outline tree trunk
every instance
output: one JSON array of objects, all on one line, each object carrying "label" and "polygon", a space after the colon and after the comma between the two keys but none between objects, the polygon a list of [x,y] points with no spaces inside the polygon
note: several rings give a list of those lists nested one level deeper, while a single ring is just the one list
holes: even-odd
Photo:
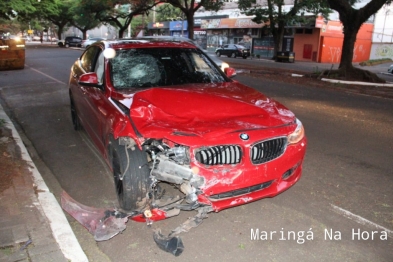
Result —
[{"label": "tree trunk", "polygon": [[188,38],[190,39],[194,39],[194,14],[193,12],[189,12],[187,15],[187,24]]},{"label": "tree trunk", "polygon": [[279,24],[278,22],[278,27],[273,30],[272,31],[274,42],[274,55],[273,59],[276,59],[277,55],[277,52],[282,51],[282,47],[284,32],[284,23],[280,22]]},{"label": "tree trunk", "polygon": [[61,40],[62,36],[61,35],[63,31],[64,27],[65,26],[62,26],[58,25],[57,36],[58,34],[58,40]]},{"label": "tree trunk", "polygon": [[356,40],[357,34],[362,24],[362,22],[358,20],[357,12],[351,12],[342,18],[340,17],[343,27],[344,39],[342,48],[341,57],[339,68],[346,76],[347,72],[353,71],[353,64],[352,64],[354,52],[354,48]]},{"label": "tree trunk", "polygon": [[82,39],[86,40],[87,38],[87,28],[86,30],[82,30]]},{"label": "tree trunk", "polygon": [[128,27],[120,27],[119,30],[119,38],[123,38],[123,35],[125,31],[127,28]]}]

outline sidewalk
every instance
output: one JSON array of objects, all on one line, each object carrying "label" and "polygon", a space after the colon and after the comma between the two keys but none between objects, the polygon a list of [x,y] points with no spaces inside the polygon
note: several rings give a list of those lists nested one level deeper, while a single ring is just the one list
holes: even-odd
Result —
[{"label": "sidewalk", "polygon": [[76,261],[89,261],[78,242],[62,210],[55,197],[49,190],[34,164],[13,124],[0,105],[0,211],[0,256],[0,261],[34,261],[45,262],[54,261],[59,262]]}]

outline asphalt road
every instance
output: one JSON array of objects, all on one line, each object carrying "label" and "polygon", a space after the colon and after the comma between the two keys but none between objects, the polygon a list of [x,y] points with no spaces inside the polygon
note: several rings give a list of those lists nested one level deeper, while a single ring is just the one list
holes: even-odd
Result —
[{"label": "asphalt road", "polygon": [[[147,228],[145,224],[129,221],[125,232],[108,241],[96,243],[86,230],[69,216],[69,220],[81,245],[91,261],[297,261],[393,261],[393,104],[391,100],[337,92],[331,90],[265,81],[238,75],[237,80],[253,87],[276,99],[294,111],[305,126],[308,139],[308,148],[302,178],[294,187],[276,197],[211,214],[200,226],[181,236],[186,248],[178,259],[158,249],[152,238],[152,229]],[[111,176],[84,132],[75,132],[72,127],[69,106],[67,84],[71,65],[80,54],[80,50],[57,48],[39,48],[29,47],[26,51],[26,69],[14,71],[0,71],[0,102],[17,124],[19,131],[26,136],[25,143],[46,182],[57,197],[63,189],[82,204],[98,207],[113,207],[117,203]],[[194,213],[183,212],[180,216],[154,223],[153,229],[160,228],[167,234]]]}]

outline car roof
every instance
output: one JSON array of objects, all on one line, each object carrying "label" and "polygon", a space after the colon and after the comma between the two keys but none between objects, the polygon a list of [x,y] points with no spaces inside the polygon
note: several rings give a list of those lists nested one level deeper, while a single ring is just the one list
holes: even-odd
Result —
[{"label": "car roof", "polygon": [[192,48],[197,49],[197,46],[188,41],[180,40],[179,39],[171,41],[170,39],[143,38],[122,38],[124,39],[110,40],[102,41],[107,49],[109,47],[116,49],[127,48],[157,48],[162,47],[183,48]]},{"label": "car roof", "polygon": [[187,42],[192,44],[203,50],[203,48],[202,47],[198,45],[198,43],[191,39],[183,37],[177,36],[144,36],[142,37],[138,37],[135,39],[140,39],[153,40],[151,39],[158,41],[164,41],[181,42]]}]

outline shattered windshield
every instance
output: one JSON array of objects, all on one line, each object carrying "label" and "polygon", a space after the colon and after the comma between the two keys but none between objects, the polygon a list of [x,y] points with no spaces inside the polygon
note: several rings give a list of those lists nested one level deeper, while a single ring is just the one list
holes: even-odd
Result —
[{"label": "shattered windshield", "polygon": [[216,68],[210,60],[203,53],[196,49],[172,48],[139,48],[135,49],[116,50],[116,55],[111,61],[111,77],[113,86],[117,89],[141,87],[169,86],[196,83],[215,83],[228,81],[218,68]]}]

